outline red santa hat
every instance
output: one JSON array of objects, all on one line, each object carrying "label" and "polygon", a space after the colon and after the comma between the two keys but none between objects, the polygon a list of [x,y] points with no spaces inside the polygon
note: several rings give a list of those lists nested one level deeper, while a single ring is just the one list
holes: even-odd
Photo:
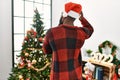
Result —
[{"label": "red santa hat", "polygon": [[82,6],[79,4],[71,2],[69,2],[65,4],[65,15],[62,16],[67,16],[67,15],[74,18],[79,18],[80,17],[80,13],[82,10]]}]

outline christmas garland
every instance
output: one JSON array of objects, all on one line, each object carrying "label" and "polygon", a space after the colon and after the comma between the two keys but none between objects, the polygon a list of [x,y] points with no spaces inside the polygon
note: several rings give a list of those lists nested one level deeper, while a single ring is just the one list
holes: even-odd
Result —
[{"label": "christmas garland", "polygon": [[[37,71],[38,72],[45,70],[48,66],[49,68],[51,64],[52,63],[47,60],[46,64],[44,65],[46,66],[42,66],[44,67],[37,69],[39,68],[35,68],[35,67],[31,65],[30,68],[31,68]],[[25,56],[29,56],[29,54],[27,54],[26,49],[29,50],[33,50],[31,51],[36,50],[43,50],[39,48],[35,49],[37,48],[27,48],[24,50],[23,51],[25,54]]]},{"label": "christmas garland", "polygon": [[109,53],[113,56],[113,60],[112,63],[116,65],[115,71],[118,75],[118,70],[120,67],[120,60],[116,58],[116,54],[117,46],[116,45],[112,45],[114,44],[107,40],[105,41],[98,46],[98,49],[100,53],[103,53],[103,48],[105,48],[107,46],[111,48],[111,53]]},{"label": "christmas garland", "polygon": [[38,72],[45,70],[49,65],[50,68],[51,63],[49,62],[47,62],[46,65],[39,69],[34,67],[35,66],[30,67]]}]

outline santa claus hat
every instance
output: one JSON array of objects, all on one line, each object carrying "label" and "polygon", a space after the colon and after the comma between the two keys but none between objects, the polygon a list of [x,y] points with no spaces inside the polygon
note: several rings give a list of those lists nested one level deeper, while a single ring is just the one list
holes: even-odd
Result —
[{"label": "santa claus hat", "polygon": [[79,18],[80,17],[80,13],[82,10],[82,6],[79,4],[71,2],[69,2],[65,4],[65,11],[63,16],[66,17],[67,15],[74,18]]}]

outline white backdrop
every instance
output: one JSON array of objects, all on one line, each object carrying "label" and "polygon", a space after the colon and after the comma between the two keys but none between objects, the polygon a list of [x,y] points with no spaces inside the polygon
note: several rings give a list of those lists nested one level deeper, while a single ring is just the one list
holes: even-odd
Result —
[{"label": "white backdrop", "polygon": [[[120,45],[120,27],[119,29],[120,25],[120,0],[70,0],[72,1],[79,2],[83,7],[83,9],[84,15],[93,26],[95,31],[90,39],[86,40],[86,42],[83,48],[84,49],[91,49],[96,50],[98,45],[105,40],[109,40],[113,42],[119,47]],[[12,22],[11,19],[11,0],[1,0],[0,5],[0,25],[0,60],[0,80],[7,80],[7,77],[10,75],[8,74],[11,70],[12,64],[12,45],[11,40],[12,36],[11,31],[12,28],[11,27]],[[55,26],[57,25],[59,20],[60,14],[63,9],[64,3],[69,0],[52,0],[53,3],[51,4],[53,5],[52,8],[52,25]]]},{"label": "white backdrop", "polygon": [[11,72],[12,64],[12,18],[11,20],[12,16],[11,12],[12,14],[11,9],[12,9],[11,6],[11,0],[0,0],[0,80],[7,80],[7,79],[9,76],[10,70]]},{"label": "white backdrop", "polygon": [[[111,41],[119,47],[120,45],[120,36],[119,38],[120,32],[119,33],[120,29],[120,8],[119,10],[120,6],[120,0],[58,0],[60,1],[56,0],[53,0],[52,13],[53,13],[52,18],[53,18],[52,21],[52,26],[56,26],[58,23],[61,11],[63,10],[64,4],[66,1],[70,1],[80,3],[83,7],[83,11],[84,15],[87,19],[92,25],[94,28],[94,32],[91,38],[87,40],[86,41],[84,47],[83,45],[83,50],[86,49],[93,49],[91,50],[96,51],[99,44],[104,41],[106,40],[110,40]],[[77,22],[75,22],[75,24],[80,24]]]}]

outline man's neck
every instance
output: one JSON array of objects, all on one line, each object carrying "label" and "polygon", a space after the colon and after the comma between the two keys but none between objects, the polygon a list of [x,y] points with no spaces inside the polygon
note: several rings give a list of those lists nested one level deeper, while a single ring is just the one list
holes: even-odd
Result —
[{"label": "man's neck", "polygon": [[69,20],[66,19],[63,23],[63,24],[71,26],[74,26],[73,21]]}]

